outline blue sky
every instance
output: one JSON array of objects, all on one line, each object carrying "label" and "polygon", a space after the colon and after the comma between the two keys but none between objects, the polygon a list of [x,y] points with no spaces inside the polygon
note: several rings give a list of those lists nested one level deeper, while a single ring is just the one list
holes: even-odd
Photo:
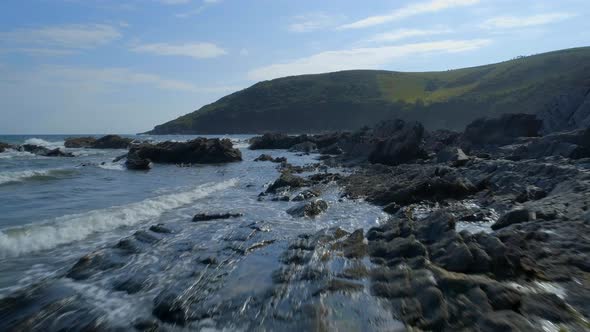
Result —
[{"label": "blue sky", "polygon": [[7,0],[0,2],[0,134],[105,133],[136,133],[195,110],[229,93],[249,86],[258,81],[291,75],[353,69],[381,69],[405,71],[445,70],[502,61],[518,56],[566,48],[590,45],[590,7],[587,0],[420,0],[416,1],[298,0]]}]

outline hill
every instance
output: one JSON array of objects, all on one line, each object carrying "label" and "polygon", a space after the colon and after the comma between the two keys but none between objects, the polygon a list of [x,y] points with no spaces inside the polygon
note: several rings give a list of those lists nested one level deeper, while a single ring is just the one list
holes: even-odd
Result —
[{"label": "hill", "polygon": [[201,134],[256,133],[270,131],[296,133],[354,129],[385,119],[396,118],[421,121],[428,128],[443,128],[461,130],[474,119],[485,116],[491,117],[506,113],[533,113],[544,112],[559,98],[582,95],[582,101],[590,89],[590,46],[529,56],[489,65],[438,72],[398,72],[375,70],[355,70],[321,74],[294,76],[260,82],[248,88],[231,94],[196,111],[155,127],[149,134]]}]

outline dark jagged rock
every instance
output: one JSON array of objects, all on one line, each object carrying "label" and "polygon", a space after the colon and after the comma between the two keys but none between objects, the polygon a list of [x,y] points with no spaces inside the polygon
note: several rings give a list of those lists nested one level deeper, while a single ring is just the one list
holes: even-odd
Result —
[{"label": "dark jagged rock", "polygon": [[126,168],[130,170],[147,170],[151,169],[151,162],[149,159],[143,158],[140,157],[137,152],[133,151],[135,152],[127,154],[127,159],[125,163]]},{"label": "dark jagged rock", "polygon": [[291,152],[300,152],[309,153],[313,152],[317,150],[317,146],[315,143],[311,142],[307,141],[309,142],[304,142],[296,144],[290,147],[289,150]]},{"label": "dark jagged rock", "polygon": [[307,183],[307,181],[301,177],[292,174],[288,172],[283,172],[278,179],[273,182],[267,189],[266,192],[270,193],[274,193],[280,188],[297,188],[305,186]]},{"label": "dark jagged rock", "polygon": [[513,143],[517,137],[535,137],[540,136],[540,131],[542,127],[542,121],[538,119],[535,115],[529,114],[505,114],[498,118],[490,119],[485,118],[476,120],[467,126],[463,135],[464,140],[476,145],[503,145]]},{"label": "dark jagged rock", "polygon": [[374,129],[373,134],[377,141],[373,150],[370,154],[368,160],[372,163],[378,163],[388,165],[396,165],[409,162],[421,158],[425,158],[426,154],[421,146],[424,133],[424,129],[422,125],[416,122],[412,123],[406,123],[401,120],[396,120],[383,123],[378,126]]},{"label": "dark jagged rock", "polygon": [[287,213],[295,217],[314,217],[324,212],[328,209],[328,204],[324,200],[318,199],[313,201],[300,204],[287,210]]},{"label": "dark jagged rock", "polygon": [[12,149],[15,148],[11,145],[3,142],[0,142],[0,153],[1,153],[8,149]]},{"label": "dark jagged rock", "polygon": [[470,158],[466,155],[462,149],[458,148],[447,148],[440,150],[437,154],[436,158],[438,163],[450,163],[454,166],[464,166],[468,162]]},{"label": "dark jagged rock", "polygon": [[496,230],[502,228],[515,224],[520,223],[531,221],[536,219],[536,214],[533,212],[526,209],[515,209],[510,211],[502,216],[493,226],[492,224],[492,229]]},{"label": "dark jagged rock", "polygon": [[98,139],[92,144],[92,148],[99,149],[128,149],[131,144],[133,140],[129,138],[124,138],[120,136],[116,135],[107,135]]},{"label": "dark jagged rock", "polygon": [[106,250],[100,250],[89,254],[79,259],[77,263],[69,270],[66,276],[75,280],[81,280],[86,279],[95,274],[101,271],[119,268],[125,265],[126,263],[122,257],[113,252]]},{"label": "dark jagged rock", "polygon": [[270,161],[276,163],[280,163],[287,162],[287,158],[283,157],[280,157],[274,158],[270,155],[266,154],[262,154],[253,161]]},{"label": "dark jagged rock", "polygon": [[553,133],[543,137],[529,141],[516,147],[512,155],[520,159],[537,159],[552,156],[559,156],[574,159],[590,158],[590,128],[566,132]]},{"label": "dark jagged rock", "polygon": [[299,136],[291,136],[283,134],[266,133],[262,136],[252,138],[250,141],[250,150],[265,149],[288,149],[297,144],[303,142],[307,140],[307,135]]},{"label": "dark jagged rock", "polygon": [[210,214],[202,213],[194,216],[192,220],[194,222],[207,221],[220,219],[224,219],[237,218],[243,216],[243,214],[241,213],[226,213]]},{"label": "dark jagged rock", "polygon": [[92,137],[69,137],[71,138],[66,138],[65,141],[64,146],[67,148],[92,148],[96,142],[97,140],[96,138]]},{"label": "dark jagged rock", "polygon": [[62,151],[58,148],[54,149],[50,149],[40,146],[28,144],[24,144],[19,148],[23,151],[25,151],[36,155],[50,157],[74,157],[73,153],[65,152]]},{"label": "dark jagged rock", "polygon": [[320,150],[320,153],[326,155],[340,155],[344,152],[343,151],[337,144],[334,144]]},{"label": "dark jagged rock", "polygon": [[467,178],[433,177],[419,180],[406,186],[398,187],[393,188],[380,194],[374,200],[382,204],[388,204],[394,202],[400,205],[404,205],[426,201],[441,201],[449,199],[461,199],[477,192],[478,188],[471,183]]},{"label": "dark jagged rock", "polygon": [[204,164],[234,162],[242,160],[241,152],[233,146],[232,142],[228,139],[216,139],[199,138],[185,142],[164,142],[153,145],[151,144],[142,144],[131,148],[129,154],[135,154],[142,159],[148,159],[155,163],[175,163]]}]

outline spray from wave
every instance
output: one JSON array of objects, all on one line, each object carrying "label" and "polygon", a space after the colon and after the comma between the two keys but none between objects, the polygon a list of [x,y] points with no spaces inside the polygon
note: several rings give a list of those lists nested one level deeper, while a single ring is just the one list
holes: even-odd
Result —
[{"label": "spray from wave", "polygon": [[30,138],[25,141],[24,144],[28,144],[33,145],[45,147],[49,149],[61,148],[62,150],[64,147],[64,141],[58,141],[54,142],[48,141],[38,138]]},{"label": "spray from wave", "polygon": [[214,192],[223,190],[235,186],[238,182],[237,178],[221,182],[205,184],[186,192],[164,195],[144,200],[136,203],[91,211],[85,213],[63,216],[47,222],[4,230],[0,232],[0,258],[13,257],[32,252],[51,249],[61,245],[84,239],[94,233],[109,231],[124,226],[130,226],[157,218],[167,211],[192,203],[209,195]]}]

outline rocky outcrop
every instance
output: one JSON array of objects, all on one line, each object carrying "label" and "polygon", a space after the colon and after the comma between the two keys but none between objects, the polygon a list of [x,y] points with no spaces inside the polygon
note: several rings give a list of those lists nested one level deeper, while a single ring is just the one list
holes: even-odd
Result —
[{"label": "rocky outcrop", "polygon": [[284,134],[272,133],[267,133],[262,136],[252,138],[250,141],[250,150],[267,149],[288,149],[297,144],[304,142],[308,140],[307,135],[296,136],[292,136]]},{"label": "rocky outcrop", "polygon": [[424,133],[424,129],[422,125],[416,122],[410,123],[406,123],[400,119],[383,123],[377,126],[373,131],[373,136],[376,140],[376,143],[368,158],[371,163],[378,163],[388,165],[396,165],[422,158],[426,158],[426,154],[421,146]]},{"label": "rocky outcrop", "polygon": [[156,144],[144,144],[133,146],[130,150],[130,154],[134,154],[143,159],[148,159],[155,163],[178,163],[201,164],[210,164],[242,161],[242,156],[239,149],[234,148],[232,142],[228,139],[216,139],[198,138],[185,142],[164,142]]},{"label": "rocky outcrop", "polygon": [[69,137],[71,138],[66,138],[65,141],[64,146],[67,148],[90,148],[94,147],[95,142],[96,143],[97,139],[93,137]]},{"label": "rocky outcrop", "polygon": [[41,146],[33,145],[29,144],[25,144],[18,148],[22,151],[28,152],[36,155],[48,157],[74,157],[73,153],[64,152],[58,148],[54,149],[49,149],[45,147]]},{"label": "rocky outcrop", "polygon": [[8,149],[12,149],[13,147],[12,145],[2,142],[0,142],[0,153],[1,153]]},{"label": "rocky outcrop", "polygon": [[513,156],[519,159],[535,159],[553,156],[559,156],[573,159],[590,158],[590,128],[586,129],[581,129],[568,132],[553,133],[536,139],[530,140],[522,144],[516,146],[512,153]]},{"label": "rocky outcrop", "polygon": [[294,175],[289,172],[283,172],[277,180],[276,180],[267,188],[266,192],[271,193],[276,193],[280,189],[288,189],[299,188],[305,186],[308,182],[304,178]]},{"label": "rocky outcrop", "polygon": [[125,138],[117,135],[107,135],[98,139],[92,144],[92,148],[101,149],[128,149],[131,144],[133,140],[129,138]]},{"label": "rocky outcrop", "polygon": [[469,124],[466,128],[463,135],[464,140],[474,145],[501,145],[510,144],[520,137],[539,137],[543,122],[534,115],[530,114],[505,114],[498,118],[489,119],[485,118],[476,120]]},{"label": "rocky outcrop", "polygon": [[133,153],[129,153],[127,154],[127,158],[125,164],[126,168],[130,170],[147,170],[151,169],[151,162],[149,159],[140,157],[137,152],[134,151]]},{"label": "rocky outcrop", "polygon": [[309,153],[313,152],[317,150],[317,146],[315,143],[307,141],[308,142],[304,142],[296,144],[290,147],[289,150],[291,152],[300,152]]},{"label": "rocky outcrop", "polygon": [[287,213],[294,217],[314,217],[324,212],[328,209],[328,205],[323,199],[318,199],[313,201],[302,203],[287,210]]},{"label": "rocky outcrop", "polygon": [[461,148],[452,147],[448,147],[443,149],[438,152],[436,157],[438,163],[449,163],[455,166],[462,166],[466,164],[470,159]]},{"label": "rocky outcrop", "polygon": [[545,134],[561,131],[568,131],[590,127],[590,86],[584,86],[572,89],[567,92],[554,97],[552,101],[546,105],[544,109],[538,113],[538,117],[543,121],[543,130]]},{"label": "rocky outcrop", "polygon": [[270,155],[266,154],[262,154],[253,161],[269,161],[275,163],[280,163],[287,162],[287,158],[283,157],[280,157],[274,158]]}]

